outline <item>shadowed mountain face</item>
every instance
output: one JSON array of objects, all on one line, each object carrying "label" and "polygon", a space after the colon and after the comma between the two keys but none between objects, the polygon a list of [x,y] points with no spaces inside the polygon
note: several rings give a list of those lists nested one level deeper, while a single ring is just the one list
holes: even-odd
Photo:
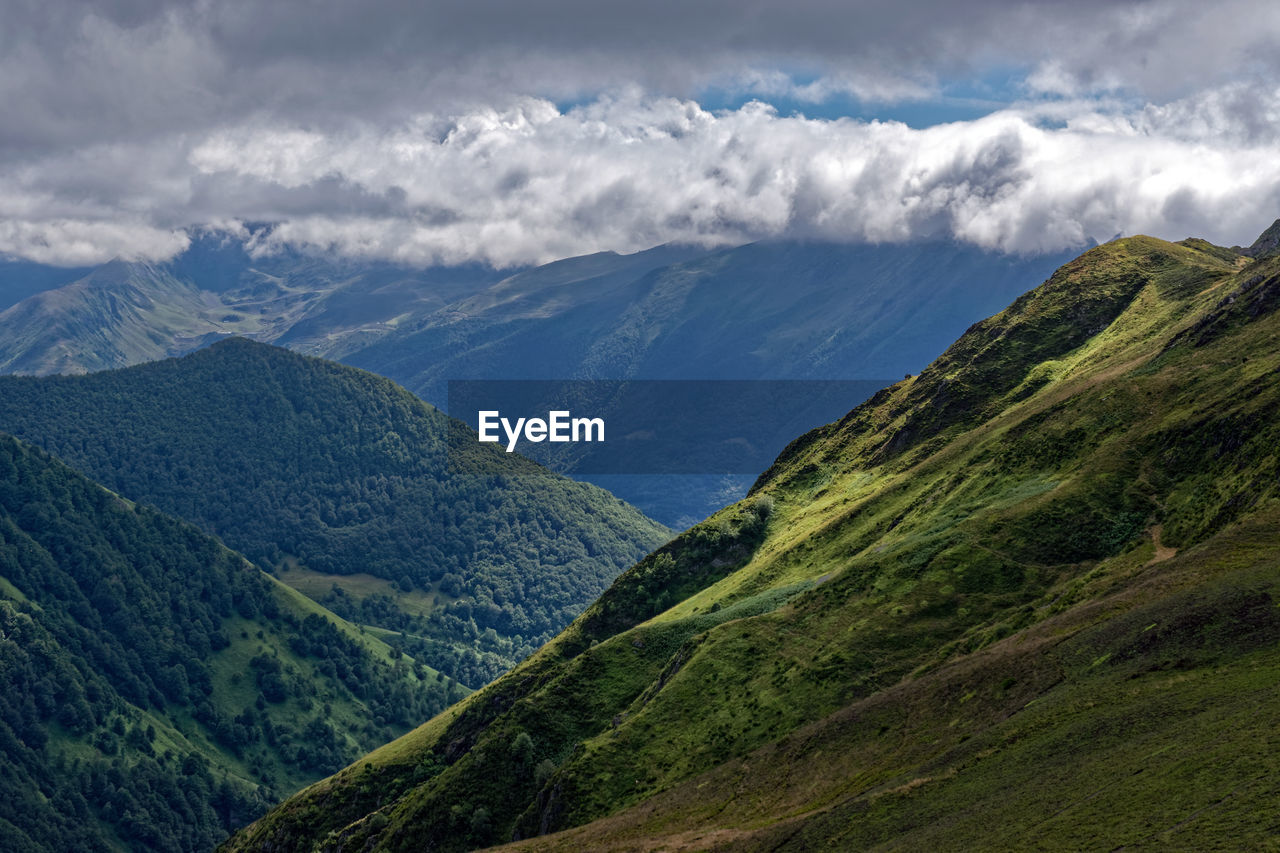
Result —
[{"label": "shadowed mountain face", "polygon": [[1139,236],[1103,245],[1062,267],[1044,284],[968,330],[923,372],[880,392],[842,419],[796,439],[743,500],[690,529],[628,570],[562,634],[513,671],[413,732],[289,801],[232,840],[231,849],[457,850],[521,839],[512,849],[542,850],[903,848],[992,849],[1261,845],[1273,831],[1256,819],[1276,802],[1273,733],[1280,665],[1280,473],[1274,449],[1280,444],[1280,257],[1254,258],[1194,240],[1176,244]]},{"label": "shadowed mountain face", "polygon": [[472,687],[485,683],[553,636],[630,564],[669,537],[669,531],[595,486],[568,481],[491,445],[467,443],[474,457],[446,451],[449,419],[390,381],[355,369],[234,338],[183,358],[77,377],[0,377],[0,428],[39,445],[121,494],[188,519],[345,615],[395,632],[391,639],[423,661]]},{"label": "shadowed mountain face", "polygon": [[968,323],[996,310],[1065,261],[1065,257],[1017,258],[950,243],[862,246],[815,243],[763,243],[716,251],[668,245],[626,256],[608,252],[559,261],[511,275],[475,267],[414,270],[376,263],[359,264],[287,253],[253,258],[242,243],[225,235],[204,234],[183,255],[163,264],[112,262],[88,272],[12,262],[0,269],[6,297],[0,315],[0,369],[20,374],[74,373],[125,366],[187,352],[226,336],[238,335],[344,361],[394,378],[433,403],[443,404],[445,380],[464,378],[891,378],[924,366]]},{"label": "shadowed mountain face", "polygon": [[664,248],[631,256],[595,256],[573,259],[520,273],[345,358],[348,362],[390,376],[430,401],[443,403],[443,383],[450,378],[643,378],[647,379],[892,378],[921,369],[969,324],[992,313],[1048,275],[1065,257],[1014,258],[953,244],[854,246],[814,243],[763,243],[673,260],[679,250]]},{"label": "shadowed mountain face", "polygon": [[[446,405],[446,381],[453,379],[868,379],[884,384],[923,367],[970,324],[994,312],[1043,279],[1067,257],[1014,258],[953,244],[850,246],[815,243],[761,243],[675,260],[669,247],[631,256],[591,256],[525,271],[343,357],[345,361],[391,377],[437,405]],[[746,492],[751,477],[697,476],[587,476],[583,477],[614,492],[664,522],[681,529]]]}]

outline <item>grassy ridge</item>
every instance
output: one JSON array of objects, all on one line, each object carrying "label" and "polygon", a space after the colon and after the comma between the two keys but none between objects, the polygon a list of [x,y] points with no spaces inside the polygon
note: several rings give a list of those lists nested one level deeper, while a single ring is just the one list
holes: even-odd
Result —
[{"label": "grassy ridge", "polygon": [[1269,811],[1277,797],[1274,722],[1280,634],[1273,529],[1280,517],[1274,511],[1182,556],[1138,570],[1121,591],[1056,616],[978,652],[869,697],[615,815],[571,831],[514,845],[511,849],[633,849],[770,850],[782,847],[855,849],[1090,849],[1105,845],[1192,849],[1236,849],[1261,845],[1275,831],[1252,817]]},{"label": "grassy ridge", "polygon": [[[1271,792],[1249,738],[1266,738],[1257,710],[1274,717],[1276,538],[1280,393],[1280,318],[1274,310],[1280,259],[1247,257],[1206,244],[1132,237],[1088,252],[999,315],[974,326],[927,371],[882,392],[840,421],[796,440],[756,485],[752,498],[709,519],[637,565],[554,641],[509,674],[426,727],[287,803],[232,841],[232,849],[368,846],[376,850],[461,849],[565,830],[525,844],[536,849],[822,846],[1064,847],[1151,842],[1193,826],[1197,841],[1258,836],[1252,809]],[[1095,780],[1129,773],[1140,780],[1100,792]],[[360,802],[343,799],[356,784],[378,794]],[[319,802],[347,802],[309,825]],[[1073,777],[1076,752],[1089,773]],[[1221,739],[1214,726],[1237,726]]]}]

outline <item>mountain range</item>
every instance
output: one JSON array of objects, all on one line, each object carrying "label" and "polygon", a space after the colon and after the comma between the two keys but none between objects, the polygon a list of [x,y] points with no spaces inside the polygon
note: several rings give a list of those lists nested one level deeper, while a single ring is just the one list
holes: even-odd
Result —
[{"label": "mountain range", "polygon": [[716,250],[667,245],[629,255],[604,252],[503,273],[477,266],[416,269],[283,252],[264,254],[251,251],[259,226],[246,237],[219,232],[198,232],[187,250],[166,263],[115,261],[85,271],[11,262],[0,266],[0,371],[21,374],[70,374],[121,367],[187,353],[224,337],[242,336],[371,369],[443,407],[447,379],[594,378],[621,379],[890,378],[921,368],[969,323],[997,310],[1070,257],[1066,255],[1020,257],[989,252],[956,243],[852,245],[811,242],[767,242]]},{"label": "mountain range", "polygon": [[[1008,262],[1007,309],[970,326],[930,365],[790,444],[741,499],[677,536],[610,495],[479,443],[445,448],[456,422],[394,383],[366,372],[238,337],[214,324],[183,338],[196,305],[210,317],[257,288],[262,306],[240,329],[291,346],[324,348],[400,375],[428,397],[448,377],[516,363],[518,374],[636,376],[703,365],[722,378],[788,376],[778,365],[799,364],[821,378],[831,363],[886,365],[895,341],[917,357],[976,303],[993,258],[934,246],[912,258],[891,248],[764,243],[716,253],[670,246],[631,256],[594,255],[498,278],[484,269],[415,272],[277,255],[274,281],[239,244],[207,241],[167,265],[113,264],[90,271],[0,270],[7,319],[58,317],[29,340],[79,340],[109,357],[189,355],[86,375],[1,378],[0,442],[0,845],[7,849],[207,849],[290,793],[290,799],[227,842],[227,849],[674,849],[1214,847],[1264,845],[1274,833],[1255,818],[1274,805],[1271,710],[1279,659],[1276,420],[1280,221],[1248,248],[1132,237],[1091,249],[1021,296],[1017,258]],[[968,286],[948,309],[911,305],[912,281],[950,271]],[[384,323],[375,293],[410,309]]]},{"label": "mountain range", "polygon": [[1274,843],[1277,763],[1273,743],[1280,640],[1280,425],[1280,259],[1264,238],[1247,250],[1135,236],[1087,251],[997,314],[973,325],[923,371],[884,389],[837,421],[795,439],[741,500],[686,531],[633,566],[562,633],[506,675],[408,734],[289,800],[229,842],[227,850],[459,850],[506,843],[519,850],[1078,849],[1105,847],[1252,848]]},{"label": "mountain range", "polygon": [[281,341],[310,354],[334,355],[359,346],[367,338],[385,333],[406,317],[433,310],[500,277],[491,271],[476,267],[412,270],[383,263],[358,263],[283,253],[256,258],[249,255],[249,238],[218,232],[198,232],[185,252],[165,263],[115,260],[88,270],[66,270],[15,261],[0,265],[0,372],[26,374],[72,374],[121,367],[183,354],[233,335],[268,342]]},{"label": "mountain range", "polygon": [[1011,257],[953,243],[858,245],[774,241],[696,254],[665,247],[627,256],[609,254],[575,258],[524,271],[343,357],[344,361],[389,376],[430,401],[440,400],[448,379],[654,378],[658,379],[893,379],[922,368],[969,324],[996,311],[1049,274],[1070,256]]},{"label": "mountain range", "polygon": [[[246,237],[217,232],[197,234],[188,250],[167,263],[111,262],[57,288],[70,271],[29,271],[27,288],[49,287],[0,313],[0,371],[25,374],[74,373],[121,367],[189,352],[229,336],[239,336],[333,359],[389,377],[447,411],[449,379],[851,379],[889,381],[923,367],[971,323],[998,310],[1069,258],[1067,254],[1018,258],[951,243],[848,245],[814,242],[767,242],[717,250],[667,245],[629,255],[605,252],[502,273],[478,267],[414,269],[293,254],[252,254],[251,247],[267,226],[255,226]],[[750,476],[586,476],[666,524],[682,529],[745,493]]]}]

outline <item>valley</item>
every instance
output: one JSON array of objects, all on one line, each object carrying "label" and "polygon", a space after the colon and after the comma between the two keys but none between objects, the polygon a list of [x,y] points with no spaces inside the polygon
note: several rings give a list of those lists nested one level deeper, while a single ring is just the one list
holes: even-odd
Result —
[{"label": "valley", "polygon": [[[78,845],[207,848],[285,796],[284,802],[226,842],[227,849],[463,850],[510,842],[517,849],[768,849],[787,845],[989,847],[992,822],[1006,828],[1006,847],[1093,845],[1098,839],[1189,843],[1225,832],[1251,837],[1242,819],[1267,801],[1268,755],[1244,747],[1263,739],[1276,624],[1274,394],[1280,261],[1264,238],[1248,249],[1132,237],[1092,249],[966,332],[922,371],[886,387],[836,421],[795,438],[740,499],[677,535],[601,489],[555,476],[495,443],[445,441],[461,425],[391,381],[361,370],[235,337],[178,358],[79,376],[0,376],[0,429],[7,432],[5,567],[0,585],[11,690],[32,700],[3,710],[15,809],[0,815],[14,845],[44,847],[79,814]],[[195,612],[171,583],[205,576],[238,592],[201,594]],[[190,822],[173,823],[175,790],[197,798]],[[152,787],[144,805],[136,787],[101,782],[127,771]],[[40,686],[39,669],[64,673],[61,686]],[[1090,778],[1129,778],[1125,785],[1091,785]]]},{"label": "valley", "polygon": [[1263,0],[1094,2],[691,3],[19,0],[0,9],[0,853],[807,853],[811,851],[1280,851],[1280,268],[1280,4]]}]

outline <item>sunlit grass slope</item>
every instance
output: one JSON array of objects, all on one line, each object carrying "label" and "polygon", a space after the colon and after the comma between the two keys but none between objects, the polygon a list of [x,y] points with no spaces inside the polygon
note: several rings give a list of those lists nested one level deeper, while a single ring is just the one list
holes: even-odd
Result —
[{"label": "sunlit grass slope", "polygon": [[880,393],[840,421],[796,439],[742,502],[713,516],[634,566],[562,634],[514,671],[427,725],[297,796],[232,841],[233,849],[464,849],[524,838],[532,849],[1061,848],[1130,844],[1237,847],[1276,832],[1256,815],[1273,810],[1280,626],[1279,462],[1280,258],[1254,259],[1195,240],[1177,244],[1135,236],[1092,249],[996,316],[975,325],[927,370]]}]

